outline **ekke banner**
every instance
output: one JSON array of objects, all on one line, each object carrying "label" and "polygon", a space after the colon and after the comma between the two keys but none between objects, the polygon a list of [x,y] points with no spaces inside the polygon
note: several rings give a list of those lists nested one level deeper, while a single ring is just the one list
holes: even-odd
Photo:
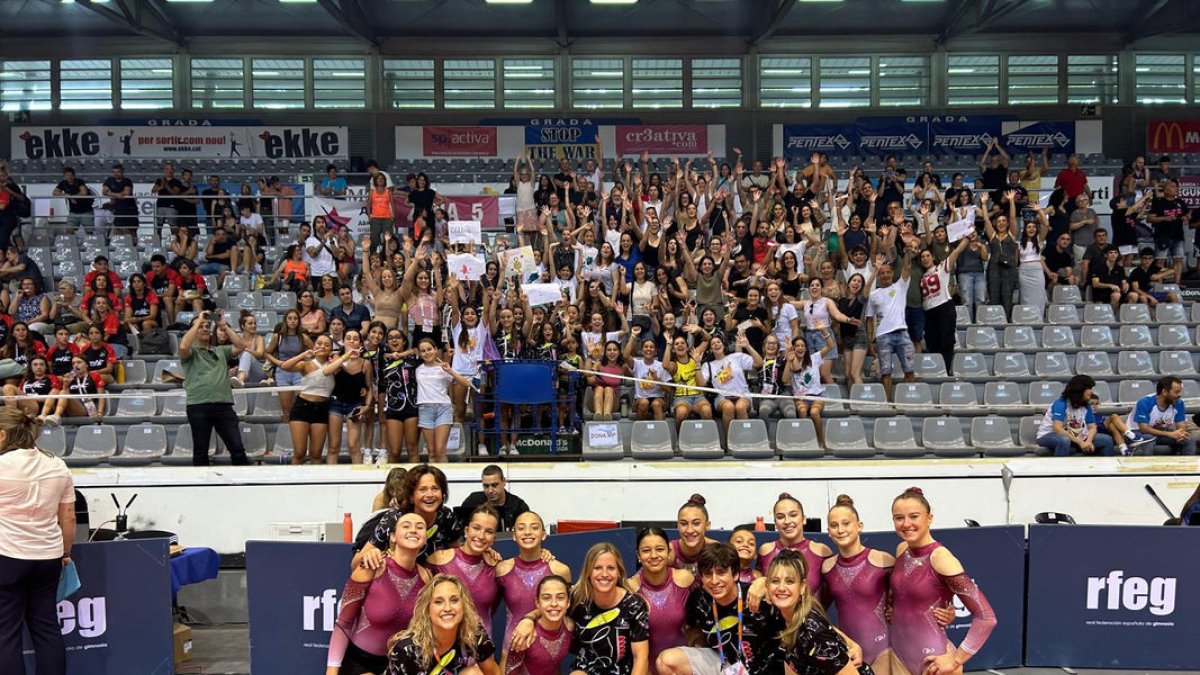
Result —
[{"label": "ekke banner", "polygon": [[184,128],[128,125],[124,126],[16,126],[11,129],[11,146],[14,159],[54,159],[99,158],[118,160],[131,158],[178,159],[223,158],[228,159],[344,159],[348,158],[349,142],[347,127],[314,127],[213,126]]},{"label": "ekke banner", "polygon": [[423,126],[423,155],[429,157],[494,157],[497,153],[497,127],[472,126],[468,127],[434,126]]},{"label": "ekke banner", "polygon": [[1151,154],[1178,153],[1193,153],[1200,152],[1200,120],[1150,120],[1147,125],[1147,151]]},{"label": "ekke banner", "polygon": [[694,124],[673,124],[671,125],[617,125],[616,130],[616,150],[619,155],[637,155],[644,152],[654,155],[678,156],[683,155],[705,155],[708,151],[708,125]]}]

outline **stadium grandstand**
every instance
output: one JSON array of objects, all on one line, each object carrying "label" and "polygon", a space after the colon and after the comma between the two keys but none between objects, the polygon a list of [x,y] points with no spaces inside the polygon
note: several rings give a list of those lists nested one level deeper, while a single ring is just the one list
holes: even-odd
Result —
[{"label": "stadium grandstand", "polygon": [[[748,523],[766,576],[773,552],[799,542],[785,531],[790,494],[828,557],[855,554],[833,523],[861,510],[867,545],[894,548],[886,518],[911,549],[897,505],[934,502],[938,534],[973,573],[945,625],[960,669],[1032,673],[1059,667],[1199,671],[1193,638],[1200,580],[1194,565],[1151,565],[1139,554],[1075,570],[1067,558],[1152,546],[1195,562],[1200,530],[1157,525],[1200,523],[1200,238],[1200,10],[1187,0],[8,0],[0,4],[0,364],[5,412],[0,410],[0,521],[13,518],[71,476],[79,533],[56,502],[58,524],[76,545],[81,591],[57,601],[62,644],[35,634],[24,657],[0,652],[0,673],[36,660],[38,673],[203,673],[438,672],[368,646],[363,619],[336,610],[353,549],[401,557],[400,512],[426,515],[429,544],[468,556],[481,502],[497,508],[493,530],[519,529],[508,479],[554,534],[545,543],[581,576],[586,547],[609,540],[645,575],[640,526],[668,527],[672,565],[694,571],[698,592],[715,593],[700,573],[722,555],[703,548],[683,514],[701,512],[710,541]],[[727,658],[663,651],[651,608],[649,651],[609,662],[584,647],[571,673],[717,673]],[[893,659],[872,651],[847,620],[832,640],[851,655],[845,672],[905,673],[903,629],[892,626]],[[0,525],[0,599],[36,591],[16,562],[33,558],[28,540]],[[501,601],[494,656],[445,661],[467,673],[546,673],[513,660]],[[164,596],[137,593],[141,572],[109,574],[136,544]],[[420,510],[421,480],[393,480],[397,469],[440,478],[437,518]],[[24,617],[0,607],[0,635],[17,635]],[[531,555],[516,537],[486,554]],[[748,673],[786,672],[740,653]],[[487,603],[466,585],[488,629]],[[933,672],[953,672],[937,647]]]}]

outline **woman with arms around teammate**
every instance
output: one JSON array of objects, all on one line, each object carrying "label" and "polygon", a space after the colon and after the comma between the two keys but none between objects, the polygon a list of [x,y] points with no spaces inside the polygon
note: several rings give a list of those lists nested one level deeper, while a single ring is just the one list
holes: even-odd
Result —
[{"label": "woman with arms around teammate", "polygon": [[572,622],[566,617],[570,604],[570,585],[566,578],[556,575],[543,577],[538,583],[533,594],[537,602],[534,606],[540,613],[540,618],[535,622],[533,643],[527,649],[505,656],[502,660],[502,672],[506,675],[559,675],[562,664],[570,652],[573,627]]},{"label": "woman with arms around teammate", "polygon": [[402,514],[415,513],[421,516],[427,527],[427,540],[423,549],[418,555],[418,561],[424,564],[427,558],[436,551],[451,548],[459,544],[463,534],[463,528],[451,509],[445,506],[445,501],[448,497],[448,483],[445,475],[439,468],[426,464],[421,464],[411,468],[404,478],[399,506],[382,517],[371,539],[354,561],[355,566],[361,561],[373,570],[383,563],[383,554],[396,521]]},{"label": "woman with arms around teammate", "polygon": [[499,675],[499,667],[492,658],[495,652],[495,646],[485,632],[467,590],[458,578],[440,574],[433,578],[419,595],[409,628],[389,640],[387,675]]},{"label": "woman with arms around teammate", "polygon": [[[572,607],[568,615],[574,625],[574,640],[572,650],[576,657],[571,675],[649,675],[649,614],[646,601],[630,589],[620,553],[612,543],[602,542],[592,546],[585,555],[582,577],[572,589]],[[536,609],[520,621],[514,633],[509,652],[523,651],[532,641],[535,622],[542,616]]]},{"label": "woman with arms around teammate", "polygon": [[[898,546],[895,565],[891,577],[893,613],[890,635],[895,656],[892,673],[896,675],[943,675],[962,672],[963,666],[983,645],[996,624],[996,617],[989,603],[952,553],[933,538],[930,529],[933,519],[929,503],[920,488],[910,488],[893,500],[892,514],[895,531],[903,541]],[[930,616],[929,607],[947,605],[956,594],[973,616],[972,625],[961,645],[956,650],[944,631]]]},{"label": "woman with arms around teammate", "polygon": [[[571,572],[567,566],[553,559],[549,560],[543,545],[547,535],[543,520],[536,512],[528,511],[517,517],[513,527],[513,538],[518,548],[518,556],[500,562],[495,569],[496,583],[500,587],[507,615],[503,646],[505,651],[518,620],[534,609],[540,601],[540,593],[536,590],[541,580],[551,576],[558,576],[569,581]],[[564,604],[561,611],[565,614],[568,607]]]},{"label": "woman with arms around teammate", "polygon": [[384,564],[374,570],[361,566],[355,568],[344,588],[335,628],[331,636],[326,675],[357,675],[369,673],[382,673],[387,667],[387,644],[389,637],[409,627],[418,596],[432,575],[417,563],[417,555],[426,543],[426,525],[420,515],[409,513],[395,521]]},{"label": "woman with arms around teammate", "polygon": [[498,588],[495,576],[495,560],[487,557],[494,543],[500,520],[498,512],[486,503],[476,508],[471,515],[464,533],[464,540],[461,547],[454,546],[436,551],[428,557],[427,564],[434,572],[459,578],[469,594],[486,632],[490,638],[492,618],[498,597]]},{"label": "woman with arms around teammate", "polygon": [[638,560],[641,568],[629,581],[630,587],[647,602],[649,613],[649,660],[652,673],[659,654],[665,650],[684,645],[683,629],[688,596],[695,583],[695,576],[689,570],[670,566],[672,550],[665,532],[659,528],[651,526],[639,531],[636,544]]}]

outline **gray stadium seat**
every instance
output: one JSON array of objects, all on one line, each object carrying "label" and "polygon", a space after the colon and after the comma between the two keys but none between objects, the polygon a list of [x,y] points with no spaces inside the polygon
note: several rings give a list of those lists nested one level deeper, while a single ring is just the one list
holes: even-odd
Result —
[{"label": "gray stadium seat", "polygon": [[166,418],[186,418],[186,396],[182,390],[177,392],[172,392],[168,395],[162,398],[163,404],[160,416]]},{"label": "gray stadium seat", "polygon": [[[845,391],[840,384],[827,384],[822,398],[829,399],[846,399]],[[846,410],[845,404],[839,401],[827,400],[825,406],[824,410],[828,412],[841,412]]]},{"label": "gray stadium seat", "polygon": [[916,443],[911,420],[905,416],[878,418],[874,424],[873,435],[874,447],[888,457],[917,457],[925,454],[925,450]]},{"label": "gray stadium seat", "polygon": [[1095,386],[1093,389],[1093,393],[1102,405],[1114,403],[1115,401],[1111,393],[1108,383],[1104,381],[1097,381]]},{"label": "gray stadium seat", "polygon": [[976,308],[976,314],[975,323],[985,325],[1004,325],[1008,323],[1003,306],[997,305],[978,305]]},{"label": "gray stadium seat", "polygon": [[119,453],[109,458],[108,462],[115,466],[146,466],[160,460],[167,450],[167,440],[165,428],[161,424],[147,423],[142,423],[130,427],[127,431],[124,445]]},{"label": "gray stadium seat", "polygon": [[151,390],[139,389],[128,389],[121,392],[122,397],[114,400],[116,404],[116,411],[112,416],[118,418],[152,418],[157,414],[156,401]]},{"label": "gray stadium seat", "polygon": [[686,459],[719,459],[725,456],[721,445],[719,429],[716,420],[687,420],[682,423],[679,430],[679,446],[681,455]]},{"label": "gray stadium seat", "polygon": [[[224,285],[220,288],[229,294],[238,293],[243,293],[251,290],[250,285],[249,276],[242,274],[232,274],[226,276],[224,280]],[[215,284],[212,288],[216,288]]]},{"label": "gray stadium seat", "polygon": [[1003,339],[1003,345],[1005,349],[1016,350],[1032,351],[1036,350],[1038,346],[1036,337],[1032,327],[1028,326],[1017,326],[1011,325],[1005,328]]},{"label": "gray stadium seat", "polygon": [[[897,404],[913,406],[922,406],[927,410],[932,407],[933,400],[931,388],[927,382],[901,382],[894,385],[893,390],[893,401]],[[904,411],[915,414],[921,414],[925,411],[908,409]]]},{"label": "gray stadium seat", "polygon": [[960,327],[965,327],[971,323],[971,318],[969,308],[963,305],[955,305],[956,315],[956,325]]},{"label": "gray stadium seat", "polygon": [[1034,325],[1039,325],[1043,323],[1043,311],[1041,307],[1030,305],[1019,304],[1013,306],[1011,323],[1015,324]]},{"label": "gray stadium seat", "polygon": [[922,443],[927,450],[940,457],[971,457],[977,453],[969,446],[963,437],[961,426],[958,417],[940,416],[938,417],[928,417],[924,419],[922,430]]},{"label": "gray stadium seat", "polygon": [[1153,376],[1157,374],[1152,358],[1147,351],[1139,350],[1132,350],[1128,351],[1122,351],[1118,354],[1117,369],[1118,374],[1124,377],[1133,376]]},{"label": "gray stadium seat", "polygon": [[290,433],[289,425],[280,423],[276,428],[275,433],[271,435],[269,439],[270,443],[269,453],[273,456],[278,456],[282,455],[289,458],[293,455],[293,445]]},{"label": "gray stadium seat", "polygon": [[1157,331],[1157,344],[1162,347],[1186,347],[1192,345],[1192,339],[1187,325],[1159,325]]},{"label": "gray stadium seat", "polygon": [[115,427],[105,424],[81,425],[77,430],[71,453],[65,459],[69,467],[80,467],[95,466],[105,461],[116,453],[117,443]]},{"label": "gray stadium seat", "polygon": [[873,457],[875,453],[874,449],[868,446],[866,435],[862,420],[857,417],[847,417],[826,420],[825,438],[826,446],[835,457],[851,459]]},{"label": "gray stadium seat", "polygon": [[[248,458],[253,461],[262,459],[267,451],[267,438],[264,425],[260,424],[241,423],[239,427],[244,448]],[[217,446],[216,458],[220,463],[227,464],[231,462],[231,458],[224,443],[218,439]],[[454,453],[450,450],[448,442],[447,457],[451,457]],[[347,442],[348,435],[343,433],[343,443]]]},{"label": "gray stadium seat", "polygon": [[1115,317],[1111,305],[1107,304],[1089,304],[1084,307],[1083,319],[1085,324],[1111,324],[1116,323]]},{"label": "gray stadium seat", "polygon": [[1190,352],[1179,350],[1165,350],[1158,353],[1158,372],[1163,375],[1168,375],[1177,377],[1194,376],[1197,372]]},{"label": "gray stadium seat", "polygon": [[122,368],[124,372],[124,384],[129,385],[139,385],[147,383],[147,366],[145,361],[138,359],[121,361]]},{"label": "gray stadium seat", "polygon": [[584,423],[581,449],[584,460],[621,460],[624,456],[624,452],[620,430],[621,424],[616,421],[589,421]]},{"label": "gray stadium seat", "polygon": [[1035,355],[1034,372],[1038,377],[1048,377],[1064,378],[1072,376],[1071,362],[1064,352],[1039,352]]},{"label": "gray stadium seat", "polygon": [[172,359],[168,359],[155,362],[151,383],[156,384],[164,384],[163,378],[163,374],[168,371],[173,373],[182,374],[182,370],[178,360]]},{"label": "gray stadium seat", "polygon": [[972,420],[971,431],[971,444],[987,456],[998,457],[1012,457],[1026,454],[1025,448],[1014,444],[1008,420],[1003,417],[991,415],[986,417],[978,417]]},{"label": "gray stadium seat", "polygon": [[1023,447],[1027,449],[1032,450],[1038,447],[1036,442],[1038,429],[1042,420],[1042,416],[1027,416],[1021,418],[1019,425],[1018,436],[1018,443]]},{"label": "gray stadium seat", "polygon": [[266,309],[252,310],[252,314],[255,316],[259,333],[264,333],[272,331],[279,322],[279,317],[275,311]]},{"label": "gray stadium seat", "polygon": [[1200,383],[1192,379],[1184,379],[1182,383],[1183,389],[1183,397],[1186,399],[1200,399]]},{"label": "gray stadium seat", "polygon": [[1122,348],[1141,348],[1154,345],[1149,326],[1142,324],[1133,325],[1127,324],[1120,327],[1118,338],[1119,343]]},{"label": "gray stadium seat", "polygon": [[647,460],[653,460],[672,459],[674,455],[670,426],[671,422],[659,421],[646,421],[640,420],[634,422],[631,437],[631,451],[634,459]]},{"label": "gray stadium seat", "polygon": [[244,309],[248,310],[263,309],[263,297],[261,291],[255,290],[251,291],[241,292],[237,293],[231,307],[233,309],[239,310]]},{"label": "gray stadium seat", "polygon": [[[735,420],[731,423],[727,437],[727,443],[731,456],[740,459],[767,459],[775,457],[775,453],[770,444],[767,425],[765,421],[760,419],[749,419],[745,420]],[[684,427],[689,423],[685,422]]]},{"label": "gray stadium seat", "polygon": [[1170,324],[1183,323],[1187,321],[1187,316],[1181,303],[1160,303],[1155,307],[1154,316],[1156,322],[1160,324]]},{"label": "gray stadium seat", "polygon": [[1029,404],[1040,406],[1047,406],[1059,397],[1065,385],[1060,381],[1043,381],[1030,383],[1028,394]]},{"label": "gray stadium seat", "polygon": [[[164,465],[181,466],[191,466],[193,461],[193,442],[190,424],[184,423],[178,427],[175,441],[168,454],[164,455],[161,460]],[[217,453],[217,437],[214,432],[210,439],[209,453],[210,457]]]},{"label": "gray stadium seat", "polygon": [[978,400],[976,390],[974,384],[967,382],[945,382],[940,385],[938,401],[939,405],[960,406],[973,406],[978,404]]},{"label": "gray stadium seat", "polygon": [[1080,322],[1078,310],[1075,305],[1069,304],[1053,304],[1048,307],[1046,314],[1046,323],[1062,325],[1063,324],[1077,324]]},{"label": "gray stadium seat", "polygon": [[240,418],[244,417],[248,414],[249,406],[249,400],[250,392],[243,390],[236,390],[232,392],[234,413]]},{"label": "gray stadium seat", "polygon": [[268,416],[281,417],[282,413],[278,392],[274,391],[261,391],[254,394],[254,406],[251,414],[255,416]]},{"label": "gray stadium seat", "polygon": [[776,447],[785,459],[806,459],[821,458],[826,454],[817,441],[815,425],[811,419],[803,419],[783,419],[779,421],[776,430]]},{"label": "gray stadium seat", "polygon": [[1107,352],[1099,351],[1081,351],[1076,353],[1075,368],[1075,372],[1092,376],[1093,378],[1099,376],[1111,376],[1115,374]]},{"label": "gray stadium seat", "polygon": [[42,425],[36,444],[37,447],[61,458],[65,456],[67,447],[66,440],[65,431],[62,426],[56,426]]},{"label": "gray stadium seat", "polygon": [[985,384],[983,405],[991,409],[1020,408],[1023,404],[1020,389],[1016,383],[1007,381],[990,381]]},{"label": "gray stadium seat", "polygon": [[1077,347],[1073,331],[1069,326],[1055,325],[1045,325],[1042,329],[1041,339],[1043,348],[1059,350],[1066,349],[1071,349]]},{"label": "gray stadium seat", "polygon": [[1080,303],[1083,301],[1079,288],[1072,285],[1054,285],[1052,293],[1052,302],[1057,303]]},{"label": "gray stadium seat", "polygon": [[1154,394],[1155,392],[1155,387],[1153,383],[1147,380],[1123,380],[1119,383],[1118,394],[1118,403],[1125,405],[1131,405],[1135,403],[1144,396]]},{"label": "gray stadium seat", "polygon": [[990,374],[987,363],[982,354],[971,352],[958,352],[954,354],[953,363],[953,376],[960,378],[987,378]]},{"label": "gray stadium seat", "polygon": [[967,328],[965,336],[965,345],[966,349],[973,351],[993,350],[998,349],[999,345],[995,329],[989,326],[972,326]]},{"label": "gray stadium seat", "polygon": [[881,412],[885,409],[880,405],[886,403],[886,394],[882,383],[858,383],[851,386],[849,397],[851,401],[848,406],[852,412]]},{"label": "gray stadium seat", "polygon": [[1085,325],[1081,328],[1080,335],[1080,346],[1085,349],[1107,349],[1115,347],[1115,342],[1113,338],[1112,331],[1108,325]]},{"label": "gray stadium seat", "polygon": [[264,300],[266,309],[270,309],[280,313],[285,312],[296,307],[296,298],[294,293],[290,291],[283,291],[281,292],[276,292]]},{"label": "gray stadium seat", "polygon": [[1148,324],[1152,322],[1148,305],[1142,303],[1121,305],[1119,314],[1121,323]]},{"label": "gray stadium seat", "polygon": [[1027,358],[1023,352],[1008,351],[995,354],[993,361],[993,374],[998,377],[1023,377],[1031,374]]},{"label": "gray stadium seat", "polygon": [[940,353],[931,353],[925,352],[915,355],[914,362],[915,370],[918,377],[926,379],[943,377],[947,377],[946,364],[943,357]]}]

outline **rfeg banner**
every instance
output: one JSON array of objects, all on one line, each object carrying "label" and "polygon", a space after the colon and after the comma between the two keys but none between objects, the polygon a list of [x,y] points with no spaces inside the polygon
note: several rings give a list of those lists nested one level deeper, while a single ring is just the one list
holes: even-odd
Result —
[{"label": "rfeg banner", "polygon": [[1034,666],[1129,669],[1200,669],[1200,653],[1195,644],[1200,631],[1200,571],[1200,528],[1109,526],[1031,525],[1029,533],[1029,604],[1026,639],[1026,665]]},{"label": "rfeg banner", "polygon": [[130,158],[173,159],[223,158],[228,159],[347,159],[349,149],[348,127],[310,126],[131,126],[14,126],[11,130],[11,146],[14,159],[62,159],[99,158],[109,160],[118,160]]},{"label": "rfeg banner", "polygon": [[[168,550],[168,540],[164,538],[75,544],[71,555],[77,567],[81,589],[57,604],[58,623],[66,646],[67,672],[94,675],[127,675],[131,673],[150,675],[167,675],[174,672],[171,602],[170,562]],[[26,637],[26,672],[34,675],[32,652]]]}]

